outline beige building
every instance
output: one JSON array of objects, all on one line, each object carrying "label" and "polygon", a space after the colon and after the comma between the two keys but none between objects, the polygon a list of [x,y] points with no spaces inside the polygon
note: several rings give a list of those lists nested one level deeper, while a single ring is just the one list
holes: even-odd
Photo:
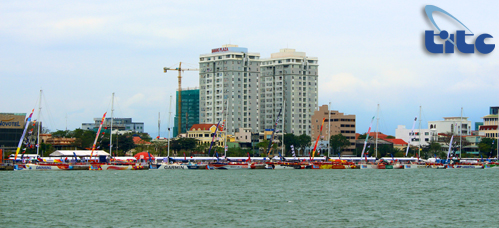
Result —
[{"label": "beige building", "polygon": [[328,105],[323,105],[318,108],[320,109],[315,111],[311,118],[311,136],[313,141],[315,141],[320,133],[320,129],[322,122],[323,118],[325,118],[324,124],[322,130],[322,135],[321,139],[328,142],[329,136],[340,134],[340,133],[344,136],[350,141],[350,145],[342,151],[342,155],[353,155],[355,150],[355,138],[356,126],[355,122],[356,118],[355,115],[346,115],[337,111],[332,110],[328,110]]},{"label": "beige building", "polygon": [[489,138],[498,138],[498,115],[496,114],[493,114],[485,116],[484,115],[483,120],[484,120],[483,125],[479,127],[479,135],[482,136]]},{"label": "beige building", "polygon": [[[199,140],[198,144],[207,143],[211,143],[217,126],[217,124],[194,124],[187,133],[187,138],[194,138],[198,140]],[[220,125],[219,128],[215,137],[214,142],[214,146],[217,146],[224,147],[224,142],[225,132],[222,131],[222,127]]]}]

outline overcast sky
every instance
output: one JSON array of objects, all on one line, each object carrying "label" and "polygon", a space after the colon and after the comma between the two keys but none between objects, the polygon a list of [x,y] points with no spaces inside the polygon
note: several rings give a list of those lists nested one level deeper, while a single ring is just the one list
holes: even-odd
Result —
[{"label": "overcast sky", "polygon": [[[487,33],[493,36],[487,43],[499,44],[499,1],[244,1],[79,1],[13,1],[5,0],[0,2],[0,61],[1,89],[0,112],[29,112],[38,106],[39,90],[43,89],[42,113],[41,120],[51,130],[81,128],[81,123],[90,122],[111,110],[111,94],[115,92],[115,117],[132,117],[134,122],[145,122],[145,130],[153,137],[157,136],[158,113],[161,112],[161,137],[166,135],[170,95],[175,96],[177,85],[176,72],[163,73],[162,67],[176,66],[181,60],[186,65],[197,69],[199,56],[225,44],[232,43],[261,54],[263,59],[282,48],[293,48],[319,60],[319,105],[331,103],[332,109],[356,116],[358,134],[366,132],[379,104],[380,108],[379,131],[393,135],[398,124],[410,128],[422,105],[422,124],[425,129],[428,121],[442,120],[443,117],[460,116],[462,106],[464,115],[474,122],[482,121],[481,117],[487,115],[490,106],[499,106],[499,47],[488,55],[477,54],[429,54],[424,47],[424,30],[435,30],[424,13],[424,5],[432,4],[444,9],[458,19],[476,35],[466,41],[471,44],[479,34]],[[435,21],[441,28],[453,33],[464,28],[447,17],[435,12]],[[197,72],[185,72],[182,87],[195,87],[199,84]]]}]

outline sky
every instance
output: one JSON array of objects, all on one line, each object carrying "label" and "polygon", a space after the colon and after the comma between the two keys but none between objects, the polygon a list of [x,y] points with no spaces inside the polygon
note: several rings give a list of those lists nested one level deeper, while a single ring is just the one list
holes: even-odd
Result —
[{"label": "sky", "polygon": [[[424,12],[425,5],[435,5],[450,13],[470,29],[476,35],[465,40],[471,44],[479,34],[487,33],[494,36],[485,42],[499,45],[499,1],[235,1],[15,1],[5,0],[0,2],[0,75],[2,87],[0,91],[0,112],[28,113],[35,108],[35,118],[40,119],[50,131],[81,128],[81,123],[90,123],[107,112],[110,117],[112,92],[115,93],[113,117],[132,118],[134,122],[144,122],[146,131],[153,137],[158,136],[158,112],[161,117],[161,136],[166,136],[171,94],[174,99],[177,86],[177,72],[163,72],[163,67],[176,67],[180,61],[183,67],[198,68],[199,56],[228,43],[239,45],[266,58],[283,48],[292,48],[319,59],[319,105],[331,103],[331,109],[356,116],[356,133],[366,133],[379,104],[379,119],[377,130],[394,136],[398,124],[410,128],[421,107],[422,128],[427,128],[427,121],[441,120],[445,117],[461,116],[461,112],[473,122],[480,122],[489,111],[489,106],[499,106],[499,48],[488,54],[463,54],[456,50],[454,54],[430,54],[424,46],[424,30],[435,30]],[[443,14],[433,13],[439,27],[454,35],[456,30],[463,30],[462,26]],[[199,83],[197,72],[184,72],[182,87],[196,87]],[[43,90],[40,118],[38,112],[40,90]],[[175,112],[175,102],[170,112]]]}]

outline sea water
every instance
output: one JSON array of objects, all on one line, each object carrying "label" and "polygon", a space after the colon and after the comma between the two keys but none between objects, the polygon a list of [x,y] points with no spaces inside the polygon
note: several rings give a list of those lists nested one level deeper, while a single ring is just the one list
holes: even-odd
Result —
[{"label": "sea water", "polygon": [[415,169],[411,170],[154,170],[132,171],[23,171],[0,172],[0,227],[217,227],[412,227],[499,227],[498,181],[499,169],[472,170],[464,169],[439,170],[433,169]]}]

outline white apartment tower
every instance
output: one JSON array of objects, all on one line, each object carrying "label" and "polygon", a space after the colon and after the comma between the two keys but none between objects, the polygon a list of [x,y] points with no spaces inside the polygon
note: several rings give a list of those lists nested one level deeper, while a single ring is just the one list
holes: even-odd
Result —
[{"label": "white apartment tower", "polygon": [[[211,49],[211,53],[200,55],[199,68],[199,82],[200,88],[199,111],[200,123],[222,123],[225,118],[228,135],[229,134],[235,135],[236,129],[243,128],[250,128],[254,132],[259,132],[258,93],[258,82],[260,74],[260,57],[259,53],[248,53],[248,49],[234,45],[224,45],[220,48]],[[221,110],[225,110],[223,114]]]},{"label": "white apartment tower", "polygon": [[[279,112],[285,102],[284,118],[285,124],[284,133],[293,133],[296,135],[306,134],[311,136],[311,118],[318,106],[318,58],[314,57],[307,57],[305,52],[297,52],[293,49],[280,49],[280,52],[271,54],[271,58],[261,60],[261,72],[259,88],[259,131],[261,132],[267,129],[273,129]],[[278,131],[283,132],[282,125],[283,115],[282,113],[277,126]]]}]

